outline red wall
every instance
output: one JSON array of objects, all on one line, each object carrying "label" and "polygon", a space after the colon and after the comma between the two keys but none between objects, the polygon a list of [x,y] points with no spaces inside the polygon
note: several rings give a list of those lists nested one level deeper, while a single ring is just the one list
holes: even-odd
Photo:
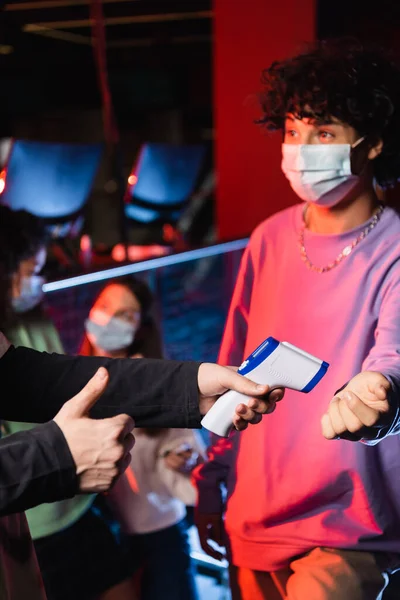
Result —
[{"label": "red wall", "polygon": [[280,151],[281,137],[279,133],[269,134],[252,123],[259,114],[256,95],[260,88],[260,72],[276,59],[285,58],[300,49],[303,42],[313,40],[315,36],[315,0],[214,0],[214,113],[216,136],[216,159],[218,180],[216,204],[216,215],[219,239],[229,239],[245,236],[261,221],[275,212],[294,203],[296,199],[280,170]]}]

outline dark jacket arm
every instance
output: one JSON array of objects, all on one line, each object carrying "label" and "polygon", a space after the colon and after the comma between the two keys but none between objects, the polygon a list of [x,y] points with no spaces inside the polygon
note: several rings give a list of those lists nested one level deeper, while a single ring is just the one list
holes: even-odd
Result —
[{"label": "dark jacket arm", "polygon": [[78,491],[78,483],[75,464],[63,434],[55,422],[49,422],[31,430],[13,434],[0,440],[0,516],[23,511],[44,502],[51,502],[74,496]]},{"label": "dark jacket arm", "polygon": [[2,388],[1,418],[6,420],[39,423],[47,422],[55,416],[63,404],[82,389],[100,366],[106,367],[110,376],[109,385],[90,413],[93,418],[103,418],[122,413],[126,413],[133,417],[138,427],[164,427],[191,428],[200,427],[200,419],[197,376],[200,363],[163,360],[137,359],[111,359],[96,357],[75,357],[37,352],[29,349],[11,347],[0,360],[0,380]]}]

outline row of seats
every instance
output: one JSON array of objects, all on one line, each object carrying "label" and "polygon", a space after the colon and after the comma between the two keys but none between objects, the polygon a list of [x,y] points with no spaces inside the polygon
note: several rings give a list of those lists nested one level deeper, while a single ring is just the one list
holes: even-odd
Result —
[{"label": "row of seats", "polygon": [[[24,209],[38,216],[46,219],[54,237],[65,237],[80,223],[84,209],[90,195],[104,152],[103,144],[70,144],[4,139],[0,143],[0,186],[1,202],[14,210]],[[183,216],[192,198],[204,179],[207,167],[207,150],[205,145],[144,144],[140,150],[127,181],[124,202],[124,213],[128,224],[148,229],[155,226],[176,225]]]}]

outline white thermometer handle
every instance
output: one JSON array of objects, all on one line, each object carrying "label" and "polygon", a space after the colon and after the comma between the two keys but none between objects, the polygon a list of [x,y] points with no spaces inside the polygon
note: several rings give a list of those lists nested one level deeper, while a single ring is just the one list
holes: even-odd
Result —
[{"label": "white thermometer handle", "polygon": [[[250,399],[249,396],[242,394],[233,390],[230,390],[221,396],[218,400],[203,418],[201,424],[210,431],[222,437],[228,437],[233,427],[232,419],[235,412],[236,407],[240,404],[248,405]],[[277,385],[272,387],[278,387]]]}]

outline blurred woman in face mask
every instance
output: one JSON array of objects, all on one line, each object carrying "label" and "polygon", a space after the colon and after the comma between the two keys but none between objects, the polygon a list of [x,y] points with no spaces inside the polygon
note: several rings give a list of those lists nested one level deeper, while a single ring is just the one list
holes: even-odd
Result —
[{"label": "blurred woman in face mask", "polygon": [[[124,553],[102,514],[103,499],[90,494],[76,496],[67,500],[44,504],[28,510],[26,514],[48,600],[131,600],[135,598],[133,585],[129,579],[131,572],[124,560]],[[44,281],[41,273],[46,261],[47,253],[46,247],[47,235],[40,219],[25,211],[11,211],[8,207],[0,206],[0,327],[15,346],[25,346],[39,351],[64,353],[58,333],[53,323],[46,315],[43,303],[44,294],[42,288]],[[1,434],[5,435],[33,428],[33,424],[4,421]]]},{"label": "blurred woman in face mask", "polygon": [[64,353],[63,347],[57,331],[52,322],[46,315],[42,303],[44,296],[42,288],[45,280],[41,273],[45,265],[47,257],[47,237],[45,229],[40,219],[25,211],[13,211],[4,206],[0,206],[0,270],[1,274],[0,289],[0,326],[15,346],[25,346],[41,351]]},{"label": "blurred woman in face mask", "polygon": [[85,324],[85,335],[79,353],[83,355],[104,356],[112,358],[140,357],[155,358],[161,358],[163,354],[161,339],[153,318],[151,314],[153,301],[152,295],[148,287],[142,280],[131,278],[122,278],[108,283],[103,289],[95,300]]},{"label": "blurred woman in face mask", "polygon": [[[196,493],[190,479],[191,472],[205,457],[205,447],[198,432],[181,429],[135,429],[136,441],[130,467],[106,497],[124,533],[132,563],[138,566],[139,596],[141,600],[198,600],[190,554],[187,531],[186,510],[195,504]],[[162,358],[162,345],[152,312],[152,296],[147,284],[137,279],[130,277],[117,279],[107,284],[95,301],[85,323],[85,335],[80,353],[86,355],[105,356],[113,358]]]}]

